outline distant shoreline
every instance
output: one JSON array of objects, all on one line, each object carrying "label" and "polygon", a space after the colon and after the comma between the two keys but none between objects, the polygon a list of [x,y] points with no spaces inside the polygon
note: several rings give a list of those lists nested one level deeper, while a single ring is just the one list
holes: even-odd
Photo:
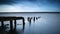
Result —
[{"label": "distant shoreline", "polygon": [[60,12],[0,12],[0,14],[14,14],[17,13],[15,14],[19,13],[17,14],[22,13],[60,13]]}]

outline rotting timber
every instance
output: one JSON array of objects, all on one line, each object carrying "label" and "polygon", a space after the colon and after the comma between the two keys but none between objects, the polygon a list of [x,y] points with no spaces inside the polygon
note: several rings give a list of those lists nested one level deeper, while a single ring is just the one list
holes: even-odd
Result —
[{"label": "rotting timber", "polygon": [[1,26],[3,27],[4,25],[4,21],[10,21],[10,30],[12,30],[13,26],[13,19],[14,21],[14,25],[16,29],[16,20],[18,20],[22,19],[23,25],[24,26],[25,25],[25,21],[24,17],[14,17],[16,16],[12,17],[11,16],[9,17],[0,17]]}]

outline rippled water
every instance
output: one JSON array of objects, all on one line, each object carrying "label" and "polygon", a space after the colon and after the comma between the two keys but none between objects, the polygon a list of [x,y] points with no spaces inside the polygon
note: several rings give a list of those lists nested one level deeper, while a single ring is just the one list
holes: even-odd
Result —
[{"label": "rippled water", "polygon": [[[11,34],[60,34],[60,13],[17,13],[15,14],[15,13],[12,14],[12,13],[11,14],[5,13],[5,14],[0,14],[0,16],[23,16],[25,18],[25,26],[23,30],[23,25],[22,25],[22,21],[21,20],[17,20],[17,27],[16,27],[16,33],[11,33]],[[39,17],[40,16],[40,18],[37,20],[35,22],[32,20],[31,24],[27,21],[27,17]],[[9,24],[9,21],[5,21],[4,24]],[[6,33],[7,34],[7,32],[5,32],[3,34]],[[1,22],[0,25],[1,25]],[[1,30],[0,33],[1,33]],[[9,26],[8,26],[9,27]],[[1,28],[0,29],[1,29]],[[9,29],[9,28],[8,28]]]}]

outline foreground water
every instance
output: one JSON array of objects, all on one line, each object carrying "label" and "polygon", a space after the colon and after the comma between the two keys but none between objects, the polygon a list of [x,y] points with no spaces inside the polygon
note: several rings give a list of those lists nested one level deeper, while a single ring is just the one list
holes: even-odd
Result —
[{"label": "foreground water", "polygon": [[[16,31],[13,31],[14,33],[9,32],[12,34],[60,34],[60,13],[4,13],[2,14],[1,12],[0,17],[3,16],[23,16],[25,19],[25,26],[23,30],[22,20],[21,22],[21,20],[17,20],[17,23],[16,26],[17,24]],[[39,19],[34,22],[32,19],[31,25],[27,20],[27,17],[41,17]],[[0,30],[0,33],[3,34],[8,34],[9,30],[9,28],[7,28],[6,31],[2,32],[1,33],[2,30]],[[4,24],[9,24],[9,21],[4,21]],[[1,25],[1,21],[0,24]],[[8,25],[8,27],[9,27],[9,26]],[[0,28],[1,29],[1,27]]]}]

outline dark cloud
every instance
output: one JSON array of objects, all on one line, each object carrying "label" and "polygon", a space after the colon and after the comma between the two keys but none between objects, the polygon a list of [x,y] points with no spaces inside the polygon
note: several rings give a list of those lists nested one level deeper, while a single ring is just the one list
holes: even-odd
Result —
[{"label": "dark cloud", "polygon": [[20,0],[0,0],[0,4],[13,4],[17,2],[18,1]]},{"label": "dark cloud", "polygon": [[11,0],[0,0],[0,4],[11,4],[15,2]]},{"label": "dark cloud", "polygon": [[60,2],[60,0],[47,0],[48,3],[54,3],[59,4]]},{"label": "dark cloud", "polygon": [[24,1],[31,2],[39,2],[44,3],[44,1],[48,2],[46,3],[50,3],[53,4],[51,3],[56,4],[60,4],[60,0],[4,0],[0,0],[0,4],[13,4],[19,2],[19,3],[23,1],[26,2]]}]

